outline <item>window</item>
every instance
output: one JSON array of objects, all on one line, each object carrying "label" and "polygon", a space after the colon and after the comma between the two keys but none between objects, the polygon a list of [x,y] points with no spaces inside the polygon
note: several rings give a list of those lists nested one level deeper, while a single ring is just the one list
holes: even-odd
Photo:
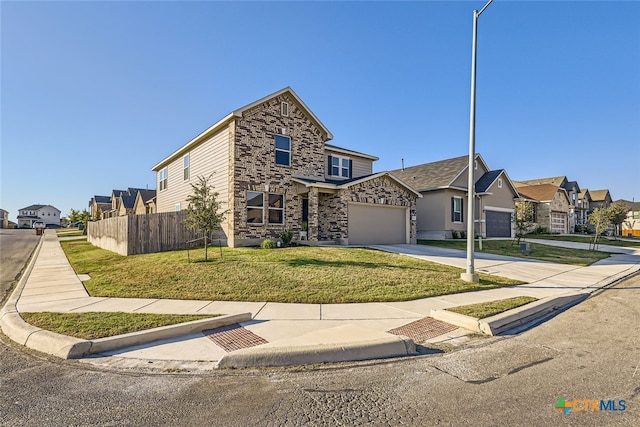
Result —
[{"label": "window", "polygon": [[288,102],[281,102],[281,115],[287,117],[285,116],[289,116],[289,106]]},{"label": "window", "polygon": [[501,178],[499,179],[498,180],[498,188],[502,188],[503,182]]},{"label": "window", "polygon": [[284,224],[284,196],[279,194],[273,194],[271,193],[267,196],[269,197],[268,210],[268,224]]},{"label": "window", "polygon": [[165,167],[158,172],[158,177],[159,183],[158,187],[160,191],[167,189],[168,175],[167,167]]},{"label": "window", "polygon": [[276,165],[290,166],[291,160],[291,142],[290,138],[285,136],[279,135],[275,135],[275,161]]},{"label": "window", "polygon": [[177,212],[181,211],[181,205],[182,204],[178,203],[176,204],[175,205],[175,211]]},{"label": "window", "polygon": [[351,178],[351,164],[352,164],[350,159],[337,156],[329,156],[329,175],[334,176],[346,178]]},{"label": "window", "polygon": [[183,157],[183,178],[185,181],[189,180],[190,176],[190,171],[189,173],[190,167],[190,156],[191,155],[187,154]]},{"label": "window", "polygon": [[452,206],[452,216],[451,218],[452,222],[462,222],[463,220],[463,199],[460,197],[453,197],[451,198]]},{"label": "window", "polygon": [[247,223],[252,224],[263,224],[264,197],[262,192],[247,191]]}]

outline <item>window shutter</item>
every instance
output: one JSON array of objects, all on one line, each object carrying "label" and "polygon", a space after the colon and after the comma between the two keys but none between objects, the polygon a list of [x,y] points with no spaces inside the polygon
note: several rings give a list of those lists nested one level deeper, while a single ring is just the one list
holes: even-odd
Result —
[{"label": "window shutter", "polygon": [[455,204],[454,197],[451,197],[451,222],[454,222],[455,220]]},{"label": "window shutter", "polygon": [[330,155],[328,155],[328,164],[327,173],[330,177],[331,176],[332,168],[332,156]]},{"label": "window shutter", "polygon": [[464,199],[462,198],[460,198],[460,221],[463,222],[464,222]]},{"label": "window shutter", "polygon": [[348,178],[352,178],[353,176],[352,169],[353,171],[353,163],[351,159],[349,159],[349,174]]}]

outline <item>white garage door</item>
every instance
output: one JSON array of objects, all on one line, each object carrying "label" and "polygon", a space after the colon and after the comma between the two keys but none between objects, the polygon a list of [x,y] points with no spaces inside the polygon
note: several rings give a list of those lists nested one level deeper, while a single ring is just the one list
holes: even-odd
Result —
[{"label": "white garage door", "polygon": [[386,206],[374,205],[349,204],[349,244],[367,245],[374,244],[384,244],[407,243],[406,235],[407,225],[407,208],[398,208]]},{"label": "white garage door", "polygon": [[552,221],[551,226],[551,233],[567,233],[567,214],[563,213],[552,212],[551,217]]}]

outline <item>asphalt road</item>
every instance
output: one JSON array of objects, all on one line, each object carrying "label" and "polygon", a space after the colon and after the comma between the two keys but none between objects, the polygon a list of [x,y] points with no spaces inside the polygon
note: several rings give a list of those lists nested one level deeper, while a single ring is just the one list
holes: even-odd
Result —
[{"label": "asphalt road", "polygon": [[[559,425],[594,426],[640,426],[640,274],[596,295],[534,328],[515,336],[481,339],[466,347],[449,353],[372,363],[355,363],[322,368],[214,371],[209,373],[153,373],[142,370],[115,371],[93,368],[80,361],[64,361],[31,352],[0,336],[0,424],[10,426],[124,425],[191,426],[334,426],[338,425],[409,426],[455,425],[466,426],[555,426]],[[565,415],[555,408],[559,398],[572,402],[576,400],[615,401],[621,410],[620,400],[624,400],[625,411],[572,411]]]},{"label": "asphalt road", "polygon": [[2,302],[12,284],[17,278],[24,267],[40,238],[35,234],[35,230],[29,229],[0,229],[0,300]]}]

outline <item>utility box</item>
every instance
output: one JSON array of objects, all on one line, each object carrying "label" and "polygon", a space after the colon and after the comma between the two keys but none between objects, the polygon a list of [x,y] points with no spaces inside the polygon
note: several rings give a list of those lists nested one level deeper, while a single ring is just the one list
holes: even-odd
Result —
[{"label": "utility box", "polygon": [[520,243],[520,245],[519,249],[521,253],[529,254],[531,252],[530,249],[530,244],[527,242],[523,242],[525,243]]}]

